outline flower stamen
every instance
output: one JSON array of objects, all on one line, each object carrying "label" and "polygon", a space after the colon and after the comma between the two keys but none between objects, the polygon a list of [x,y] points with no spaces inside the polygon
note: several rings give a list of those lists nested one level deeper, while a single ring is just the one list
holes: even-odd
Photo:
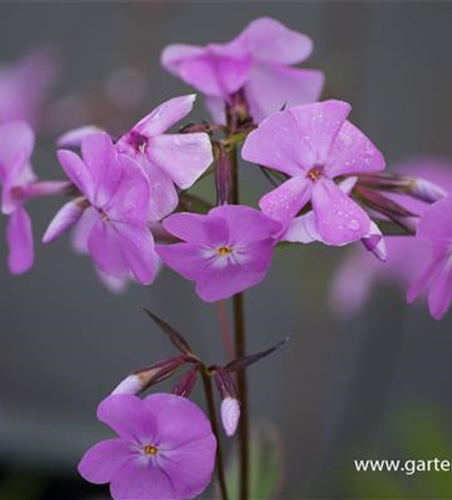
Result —
[{"label": "flower stamen", "polygon": [[310,180],[314,181],[314,182],[319,180],[323,175],[323,167],[319,166],[316,166],[314,167],[308,171],[307,176]]},{"label": "flower stamen", "polygon": [[143,446],[143,451],[145,455],[155,456],[158,452],[159,451],[158,448],[150,444]]},{"label": "flower stamen", "polygon": [[232,253],[232,248],[228,246],[223,246],[221,247],[220,247],[216,250],[217,254],[221,257],[224,257]]}]

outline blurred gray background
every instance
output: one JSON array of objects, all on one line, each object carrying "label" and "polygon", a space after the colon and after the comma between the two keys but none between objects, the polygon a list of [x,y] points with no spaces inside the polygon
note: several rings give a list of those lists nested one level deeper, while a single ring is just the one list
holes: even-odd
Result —
[{"label": "blurred gray background", "polygon": [[[384,152],[390,164],[418,153],[452,158],[452,4],[424,2],[321,2],[246,2],[36,3],[0,3],[0,62],[13,61],[35,45],[52,45],[61,52],[62,74],[53,89],[52,101],[72,102],[42,134],[33,163],[41,178],[61,177],[52,142],[65,125],[80,125],[86,117],[121,128],[129,125],[167,98],[192,91],[159,67],[159,53],[169,42],[203,43],[230,40],[254,18],[269,15],[314,38],[315,51],[305,66],[324,70],[328,81],[324,96],[345,99],[353,104],[352,118]],[[352,458],[452,458],[452,362],[451,314],[439,323],[433,321],[422,306],[407,308],[403,291],[384,285],[377,287],[371,299],[356,317],[341,319],[329,313],[327,299],[331,278],[345,251],[315,246],[289,248],[278,253],[266,282],[247,293],[246,306],[249,350],[263,349],[290,333],[291,345],[250,370],[252,418],[271,421],[279,430],[284,459],[283,485],[277,497],[283,499],[452,498],[452,481],[447,474],[426,474],[413,477],[353,474]],[[111,295],[99,282],[88,258],[73,254],[66,237],[43,249],[38,241],[60,200],[29,204],[35,225],[37,256],[34,269],[23,277],[11,277],[6,269],[5,218],[0,221],[0,442],[0,499],[53,498],[49,481],[70,481],[63,498],[90,498],[102,498],[105,488],[83,489],[74,469],[81,455],[92,443],[110,434],[95,419],[96,405],[128,372],[170,355],[173,349],[139,309],[144,304],[179,328],[207,362],[222,362],[223,354],[214,309],[196,298],[192,284],[165,270],[151,288],[132,287],[122,296]],[[146,90],[138,104],[113,117],[105,93],[110,77],[123,67],[132,67],[145,78]],[[267,185],[253,169],[243,168],[242,177],[246,199],[254,203]],[[22,493],[22,477],[34,477],[37,489]],[[205,116],[201,98],[193,117]],[[77,115],[78,102],[87,109]]]}]

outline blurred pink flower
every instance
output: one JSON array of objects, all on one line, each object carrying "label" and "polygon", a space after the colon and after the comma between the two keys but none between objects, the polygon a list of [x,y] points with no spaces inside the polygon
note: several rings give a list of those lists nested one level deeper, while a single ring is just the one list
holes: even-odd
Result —
[{"label": "blurred pink flower", "polygon": [[83,478],[94,484],[110,483],[111,496],[116,500],[170,500],[191,499],[201,494],[210,482],[215,464],[216,442],[209,422],[203,413],[196,405],[185,398],[170,394],[154,394],[142,400],[132,394],[110,395],[98,407],[98,419],[111,427],[120,437],[103,441],[94,446],[85,454],[80,463],[78,469]]},{"label": "blurred pink flower", "polygon": [[40,114],[41,108],[56,77],[58,68],[57,59],[54,52],[49,49],[43,48],[33,50],[28,53],[19,61],[9,64],[0,64],[0,125],[13,120],[23,120],[35,126],[40,122]]},{"label": "blurred pink flower", "polygon": [[251,115],[257,123],[271,113],[279,110],[283,107],[313,102],[319,99],[323,87],[324,79],[322,72],[314,70],[293,68],[292,66],[305,60],[311,55],[313,45],[311,39],[307,36],[289,29],[276,20],[269,18],[259,18],[250,23],[238,37],[227,43],[220,44],[212,43],[203,47],[194,45],[176,44],[168,46],[162,53],[161,62],[166,69],[208,96],[208,105],[216,120],[223,123],[225,115],[225,103],[230,103],[233,95],[242,89]]},{"label": "blurred pink flower", "polygon": [[[386,236],[385,240],[387,248],[387,259],[385,263],[379,262],[358,246],[353,247],[342,260],[333,278],[330,290],[329,299],[332,308],[338,315],[347,316],[355,314],[363,307],[370,296],[373,288],[378,282],[392,283],[404,291],[412,282],[414,276],[418,275],[423,262],[427,262],[430,258],[430,251],[428,243],[417,238],[406,236]],[[413,177],[425,179],[441,187],[447,192],[452,192],[452,163],[442,160],[426,158],[418,158],[406,162],[395,167],[394,172]],[[429,205],[419,200],[407,196],[391,194],[390,197],[417,215],[423,215]],[[421,188],[430,185],[420,182]]]},{"label": "blurred pink flower", "polygon": [[[315,227],[322,241],[331,245],[342,245],[367,237],[371,229],[371,222],[368,214],[334,182],[335,177],[374,172],[384,169],[385,162],[382,154],[362,132],[347,120],[352,107],[344,102],[332,100],[324,102],[295,107],[271,115],[262,122],[257,129],[249,134],[242,149],[242,157],[246,160],[284,173],[291,178],[261,198],[259,205],[264,213],[288,226],[304,206],[311,200],[315,221]],[[297,237],[296,228],[292,227],[291,234],[291,241],[302,241],[304,236],[304,227]]]}]

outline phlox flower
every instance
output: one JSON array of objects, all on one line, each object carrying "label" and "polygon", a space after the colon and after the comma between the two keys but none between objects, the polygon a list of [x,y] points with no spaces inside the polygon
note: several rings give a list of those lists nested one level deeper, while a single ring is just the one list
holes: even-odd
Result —
[{"label": "phlox flower", "polygon": [[422,291],[427,290],[429,310],[433,317],[438,320],[442,318],[449,308],[452,301],[452,197],[448,197],[435,203],[426,210],[418,225],[416,237],[430,244],[432,250],[430,262],[423,272],[410,288],[407,295],[407,300],[412,303]]},{"label": "phlox flower", "polygon": [[224,299],[255,285],[263,280],[270,266],[275,242],[274,237],[281,229],[281,225],[257,210],[248,207],[224,205],[213,209],[206,215],[183,213],[173,214],[162,222],[166,230],[183,241],[170,245],[158,245],[157,250],[164,263],[187,279],[196,281],[196,291],[202,300],[209,302]]},{"label": "phlox flower", "polygon": [[230,42],[221,44],[213,43],[203,46],[176,44],[170,45],[162,53],[161,62],[166,69],[208,96],[208,105],[217,120],[223,123],[225,114],[225,106],[238,91],[243,91],[251,115],[256,122],[286,105],[290,106],[312,102],[319,98],[324,82],[323,74],[318,70],[300,69],[290,67],[307,59],[311,54],[313,45],[311,39],[307,36],[289,29],[279,22],[270,18],[259,18],[250,23],[241,34]]},{"label": "phlox flower", "polygon": [[87,481],[97,484],[110,483],[110,490],[114,500],[177,500],[194,498],[203,492],[210,482],[215,463],[216,443],[209,421],[198,407],[187,399],[171,394],[156,394],[148,396],[143,400],[133,395],[123,394],[109,396],[99,406],[97,415],[99,420],[107,424],[118,434],[117,438],[102,441],[91,448],[83,457],[78,468],[79,472]]},{"label": "phlox flower", "polygon": [[[382,154],[362,132],[347,120],[352,107],[344,102],[332,100],[323,102],[294,107],[271,115],[262,122],[257,129],[249,134],[242,150],[242,157],[246,160],[284,173],[291,178],[261,198],[259,204],[263,212],[287,227],[310,200],[315,218],[315,227],[322,241],[331,245],[342,245],[367,237],[371,228],[371,220],[365,211],[342,190],[333,180],[338,177],[382,170],[385,164]],[[294,228],[291,241],[298,241]],[[304,233],[299,236],[301,242]]]},{"label": "phlox flower", "polygon": [[154,239],[148,227],[148,219],[150,200],[150,187],[148,179],[139,165],[127,155],[120,154],[114,146],[108,134],[102,132],[89,135],[82,141],[82,158],[69,150],[58,150],[58,158],[65,172],[81,193],[80,197],[69,202],[60,209],[46,231],[43,240],[46,244],[59,236],[77,223],[83,224],[83,235],[86,239],[89,252],[97,268],[105,274],[118,278],[125,278],[132,274],[139,283],[148,284],[154,280],[157,269],[158,257],[154,249]]},{"label": "phlox flower", "polygon": [[140,164],[149,178],[151,191],[149,217],[150,221],[158,221],[173,211],[178,206],[178,195],[176,187],[185,190],[191,187],[207,169],[213,161],[212,148],[209,137],[206,133],[194,133],[172,134],[165,133],[169,128],[182,119],[192,110],[196,95],[187,95],[174,98],[161,105],[141,120],[126,134],[121,137],[116,146],[119,151],[130,156]]}]

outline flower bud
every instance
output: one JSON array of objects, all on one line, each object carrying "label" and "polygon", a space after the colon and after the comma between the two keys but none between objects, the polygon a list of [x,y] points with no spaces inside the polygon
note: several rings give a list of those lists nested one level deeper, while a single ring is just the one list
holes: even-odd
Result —
[{"label": "flower bud", "polygon": [[196,365],[192,368],[182,376],[176,385],[173,389],[173,394],[188,398],[193,390],[197,380],[198,371],[200,366]]},{"label": "flower bud", "polygon": [[240,404],[238,400],[231,397],[227,397],[222,401],[220,411],[222,424],[225,432],[229,438],[235,434],[240,416]]},{"label": "flower bud", "polygon": [[418,178],[413,181],[411,188],[411,195],[425,202],[429,203],[433,203],[437,201],[446,197],[448,193],[441,187],[425,179]]}]

